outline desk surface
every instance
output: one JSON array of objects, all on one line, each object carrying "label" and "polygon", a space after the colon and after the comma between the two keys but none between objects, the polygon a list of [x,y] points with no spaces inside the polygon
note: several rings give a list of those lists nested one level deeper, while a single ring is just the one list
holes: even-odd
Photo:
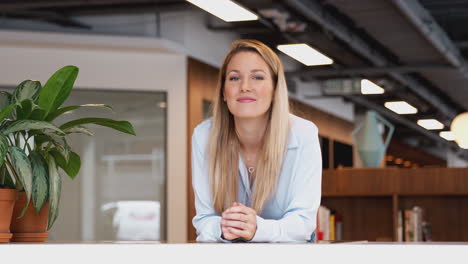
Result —
[{"label": "desk surface", "polygon": [[39,263],[51,264],[56,263],[66,264],[75,263],[166,263],[236,263],[279,263],[283,264],[304,263],[376,263],[390,263],[394,264],[407,263],[447,263],[452,259],[457,262],[464,261],[468,252],[468,243],[400,243],[378,242],[359,242],[322,244],[304,243],[297,244],[281,243],[196,243],[174,244],[146,241],[139,242],[129,241],[91,241],[85,242],[58,241],[42,243],[20,243],[0,244],[0,259],[2,263]]}]

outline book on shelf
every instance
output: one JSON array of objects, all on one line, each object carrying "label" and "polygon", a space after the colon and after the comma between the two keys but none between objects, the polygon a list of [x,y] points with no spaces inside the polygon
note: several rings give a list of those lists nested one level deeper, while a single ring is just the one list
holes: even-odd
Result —
[{"label": "book on shelf", "polygon": [[399,210],[398,215],[398,224],[397,228],[398,240],[396,241],[402,242],[400,241],[413,242],[432,241],[431,228],[430,224],[425,220],[424,211],[420,206],[415,206],[411,209]]},{"label": "book on shelf", "polygon": [[318,210],[317,219],[317,239],[320,240],[329,240],[329,235],[330,213],[330,209],[322,205],[321,205]]},{"label": "book on shelf", "polygon": [[341,218],[342,217],[338,214],[336,214],[335,217],[335,239],[338,241],[343,240],[343,224]]},{"label": "book on shelf", "polygon": [[329,219],[330,223],[329,224],[329,240],[335,240],[335,215],[333,211],[332,210]]},{"label": "book on shelf", "polygon": [[343,228],[341,216],[339,215],[333,210],[322,205],[319,208],[317,216],[317,222],[316,233],[318,241],[329,241],[342,240],[343,238],[342,231],[343,233]]},{"label": "book on shelf", "polygon": [[398,211],[397,222],[397,242],[403,242],[403,218],[402,211],[400,210]]}]

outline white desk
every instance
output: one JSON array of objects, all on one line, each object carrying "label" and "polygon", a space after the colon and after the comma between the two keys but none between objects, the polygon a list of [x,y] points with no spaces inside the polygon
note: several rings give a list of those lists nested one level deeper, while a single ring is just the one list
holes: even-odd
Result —
[{"label": "white desk", "polygon": [[268,264],[275,263],[289,264],[298,263],[372,263],[411,264],[444,263],[467,263],[468,249],[468,243],[423,243],[419,244],[375,243],[300,244],[269,244],[257,243],[235,244],[199,243],[173,244],[142,242],[125,242],[113,243],[99,242],[93,243],[48,242],[40,244],[33,244],[21,243],[0,244],[0,263],[17,263],[76,264],[125,263],[129,264],[144,263],[217,263],[230,263],[237,264],[264,263]]}]

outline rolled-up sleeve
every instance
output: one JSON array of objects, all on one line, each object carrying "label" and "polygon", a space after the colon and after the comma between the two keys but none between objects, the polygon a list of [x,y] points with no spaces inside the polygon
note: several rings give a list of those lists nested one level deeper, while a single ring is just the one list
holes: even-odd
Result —
[{"label": "rolled-up sleeve", "polygon": [[312,234],[316,227],[316,218],[318,209],[320,204],[321,194],[322,162],[320,147],[318,139],[318,130],[315,125],[307,127],[307,136],[302,137],[298,151],[297,156],[289,189],[287,208],[281,219],[267,219],[257,216],[257,230],[251,242],[305,242],[310,240]]},{"label": "rolled-up sleeve", "polygon": [[207,133],[206,127],[201,132],[200,125],[194,130],[192,137],[192,157],[191,161],[192,169],[192,184],[194,192],[195,200],[196,216],[191,220],[197,232],[197,236],[196,240],[199,242],[230,242],[221,238],[221,217],[215,212],[210,192],[208,176],[208,163],[207,161],[208,155],[204,155],[205,151],[205,148],[201,146],[199,141],[203,135],[202,133]]}]

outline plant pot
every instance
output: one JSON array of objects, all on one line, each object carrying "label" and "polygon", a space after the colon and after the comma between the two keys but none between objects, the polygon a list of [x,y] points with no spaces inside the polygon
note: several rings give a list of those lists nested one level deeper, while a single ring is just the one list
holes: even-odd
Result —
[{"label": "plant pot", "polygon": [[10,231],[10,224],[17,193],[15,189],[8,189],[0,188],[0,243],[8,243],[13,234]]},{"label": "plant pot", "polygon": [[37,215],[35,211],[31,200],[30,204],[29,204],[25,214],[21,219],[17,219],[20,215],[23,208],[26,204],[26,195],[24,192],[20,192],[17,200],[14,207],[12,219],[10,229],[14,236],[11,239],[12,242],[44,242],[48,236],[48,232],[46,232],[48,222],[49,210],[49,202],[48,200],[41,209]]}]

